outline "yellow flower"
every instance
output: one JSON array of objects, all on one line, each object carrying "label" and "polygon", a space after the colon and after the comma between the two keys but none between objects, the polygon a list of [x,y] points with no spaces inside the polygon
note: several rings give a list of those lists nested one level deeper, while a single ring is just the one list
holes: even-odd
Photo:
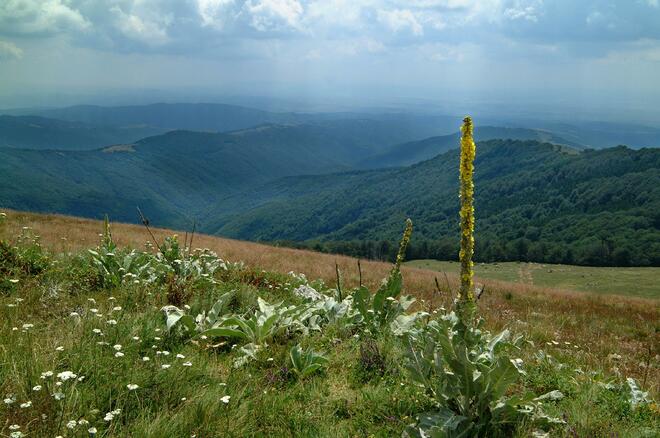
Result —
[{"label": "yellow flower", "polygon": [[459,308],[464,316],[470,317],[474,308],[473,264],[472,259],[474,251],[474,227],[475,223],[474,212],[474,183],[473,178],[476,147],[473,137],[473,129],[472,120],[469,116],[464,118],[461,130],[460,167],[460,218],[461,234],[459,258],[461,266],[461,283],[459,295]]},{"label": "yellow flower", "polygon": [[409,217],[406,221],[406,225],[400,245],[399,250],[397,254],[395,267],[394,269],[398,271],[405,257],[405,253],[411,237],[413,224],[412,225],[412,221]]}]

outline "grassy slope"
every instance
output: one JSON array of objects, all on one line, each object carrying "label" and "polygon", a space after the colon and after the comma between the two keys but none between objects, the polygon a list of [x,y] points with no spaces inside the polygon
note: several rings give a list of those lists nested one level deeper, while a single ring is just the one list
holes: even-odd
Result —
[{"label": "grassy slope", "polygon": [[[478,262],[475,266],[475,272],[478,277],[485,280],[497,280],[546,287],[550,287],[605,294],[616,294],[643,297],[656,299],[660,298],[660,286],[657,281],[660,276],[660,268],[650,267],[590,267],[565,265],[511,262],[483,264]],[[407,263],[408,266],[455,274],[459,272],[460,266],[457,262],[430,260],[415,260]]]},{"label": "grassy slope", "polygon": [[[132,286],[113,292],[114,299],[108,299],[108,292],[87,292],[68,283],[74,266],[66,257],[48,278],[24,277],[10,296],[0,296],[0,392],[17,394],[17,403],[30,399],[34,405],[31,409],[0,407],[0,433],[7,433],[7,424],[21,424],[24,431],[39,430],[35,436],[54,435],[59,419],[39,420],[39,415],[55,412],[55,402],[45,392],[31,392],[32,385],[43,384],[38,375],[45,370],[71,370],[87,376],[67,400],[67,415],[61,419],[60,432],[69,420],[83,417],[109,433],[102,436],[288,436],[393,436],[413,420],[413,416],[428,407],[397,367],[401,354],[395,343],[385,340],[379,345],[388,359],[387,372],[383,378],[370,378],[359,373],[360,341],[350,337],[337,344],[338,332],[304,338],[303,344],[328,353],[331,363],[326,373],[299,384],[282,379],[281,369],[286,363],[286,342],[271,345],[272,360],[233,372],[230,366],[233,355],[225,349],[207,350],[196,345],[175,343],[161,333],[163,325],[159,309],[164,303],[162,292]],[[616,393],[588,383],[573,368],[601,371],[607,376],[631,376],[645,383],[645,389],[657,396],[660,382],[657,358],[657,324],[660,314],[657,302],[638,298],[596,295],[488,280],[488,293],[479,303],[491,330],[507,326],[526,335],[536,346],[527,345],[519,355],[529,364],[536,363],[533,355],[541,348],[568,366],[561,372],[542,363],[530,367],[521,389],[541,392],[560,388],[568,397],[550,409],[554,415],[565,415],[569,427],[554,434],[584,436],[640,436],[643,431],[658,425],[658,420],[632,413]],[[339,264],[348,287],[357,284],[357,272],[354,259],[196,235],[194,246],[211,248],[228,260],[245,260],[252,274],[224,276],[217,291],[201,293],[191,302],[194,310],[223,290],[237,290],[245,303],[257,294],[271,301],[289,297],[284,273],[292,270],[333,284],[335,260]],[[62,216],[27,214],[8,211],[8,222],[0,238],[16,235],[23,226],[33,227],[44,245],[54,251],[75,252],[97,244],[100,222]],[[403,271],[407,291],[431,305],[448,304],[449,294],[434,293],[433,271],[405,267]],[[119,244],[141,247],[149,236],[138,226],[115,224],[112,231]],[[362,264],[367,284],[376,285],[390,267],[384,263],[366,262]],[[88,312],[92,306],[118,320],[117,326],[109,326]],[[108,410],[122,408],[117,420],[108,424],[99,420]],[[110,346],[99,346],[91,328],[101,328]],[[78,326],[72,323],[67,315],[74,310],[86,315]],[[10,329],[28,322],[35,325],[30,335]],[[121,344],[126,356],[114,358],[113,344]],[[185,368],[176,354],[183,354],[193,365]],[[135,393],[125,390],[128,382],[141,386]],[[155,355],[155,349],[171,351],[170,357]],[[232,396],[228,405],[219,401],[223,395]],[[621,354],[621,360],[607,359],[610,353]],[[455,289],[455,276],[449,275],[450,289]],[[155,230],[159,240],[169,231]],[[150,363],[139,360],[144,354],[152,357]],[[166,371],[159,367],[165,362],[173,365]],[[527,436],[530,430],[523,428],[518,435]],[[121,306],[124,310],[111,312],[113,306]],[[100,409],[100,414],[89,413],[92,408]]]}]

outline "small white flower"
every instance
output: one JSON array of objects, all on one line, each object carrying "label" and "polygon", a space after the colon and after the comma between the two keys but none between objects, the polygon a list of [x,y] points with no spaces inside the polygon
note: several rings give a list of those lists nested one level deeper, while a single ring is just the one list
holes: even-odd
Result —
[{"label": "small white flower", "polygon": [[220,399],[223,403],[228,404],[230,400],[231,396],[227,395],[224,396]]},{"label": "small white flower", "polygon": [[57,387],[58,385],[58,387],[63,385],[63,382],[59,381],[58,380],[55,384]]},{"label": "small white flower", "polygon": [[79,313],[74,311],[75,312],[71,312],[69,316],[75,318],[80,318],[80,314]]},{"label": "small white flower", "polygon": [[117,323],[117,321],[113,319],[109,320],[107,320],[106,323],[110,325],[116,325]]},{"label": "small white flower", "polygon": [[176,357],[177,358],[184,359],[185,357],[185,356],[181,354],[177,354]]},{"label": "small white flower", "polygon": [[16,424],[14,424],[9,426],[9,430],[16,430],[20,429],[20,425]]},{"label": "small white flower", "polygon": [[24,434],[22,432],[18,431],[15,431],[10,433],[10,438],[20,438],[24,437]]},{"label": "small white flower", "polygon": [[96,300],[93,298],[88,298],[88,301],[92,303],[96,303]]},{"label": "small white flower", "polygon": [[101,334],[102,336],[102,330],[101,330],[97,328],[96,328],[92,330],[93,332],[93,333],[97,334]]},{"label": "small white flower", "polygon": [[32,406],[32,402],[30,401],[28,401],[20,404],[20,408],[28,408]]},{"label": "small white flower", "polygon": [[109,302],[110,301],[112,301],[116,300],[116,298],[112,296],[108,297]]},{"label": "small white flower", "polygon": [[163,369],[167,369],[171,367],[171,365],[169,364],[162,364],[161,367]]},{"label": "small white flower", "polygon": [[63,381],[66,381],[70,379],[74,379],[78,376],[77,375],[70,371],[65,371],[57,374],[57,378]]},{"label": "small white flower", "polygon": [[77,421],[75,420],[71,420],[67,422],[66,427],[69,429],[74,430],[77,425]]},{"label": "small white flower", "polygon": [[122,348],[123,347],[119,344],[114,345],[113,347],[116,351],[120,351]]},{"label": "small white flower", "polygon": [[124,353],[117,351],[119,352],[116,352],[114,356],[117,358],[120,358],[125,356]]},{"label": "small white flower", "polygon": [[64,351],[64,347],[63,346],[59,346],[54,350],[59,351]]},{"label": "small white flower", "polygon": [[80,419],[79,421],[78,419],[78,424],[84,426],[90,424],[88,423],[90,422],[85,419]]},{"label": "small white flower", "polygon": [[92,435],[96,434],[97,433],[97,429],[95,427],[91,427],[88,429],[88,433]]},{"label": "small white flower", "polygon": [[94,308],[91,308],[90,311],[92,313],[98,313],[98,309]]},{"label": "small white flower", "polygon": [[143,363],[144,362],[150,361],[150,358],[148,356],[144,356],[142,359]]},{"label": "small white flower", "polygon": [[17,279],[9,279],[9,283],[10,282],[14,284],[18,283],[20,281]]},{"label": "small white flower", "polygon": [[60,392],[57,392],[53,394],[53,396],[57,401],[61,400],[65,398],[65,396],[64,394]]},{"label": "small white flower", "polygon": [[53,376],[53,371],[46,371],[41,373],[41,379],[45,379]]},{"label": "small white flower", "polygon": [[122,309],[122,307],[120,306],[115,306],[117,307],[113,307],[112,311],[121,311]]},{"label": "small white flower", "polygon": [[26,330],[30,330],[29,329],[34,327],[34,325],[29,323],[28,323],[22,325],[22,329],[28,331]]},{"label": "small white flower", "polygon": [[191,367],[192,365],[192,363],[188,361],[189,362],[185,362],[181,365],[188,367]]},{"label": "small white flower", "polygon": [[127,387],[129,391],[132,391],[137,389],[140,387],[136,384],[128,384]]},{"label": "small white flower", "polygon": [[154,337],[154,340],[159,341],[162,339],[159,337]]},{"label": "small white flower", "polygon": [[2,401],[8,405],[13,404],[16,400],[14,395],[10,395]]},{"label": "small white flower", "polygon": [[135,336],[131,338],[134,340],[137,341],[141,340],[140,339],[140,338],[136,336]]},{"label": "small white flower", "polygon": [[36,391],[40,391],[42,388],[42,386],[41,385],[37,385],[33,387],[32,390],[36,392]]}]

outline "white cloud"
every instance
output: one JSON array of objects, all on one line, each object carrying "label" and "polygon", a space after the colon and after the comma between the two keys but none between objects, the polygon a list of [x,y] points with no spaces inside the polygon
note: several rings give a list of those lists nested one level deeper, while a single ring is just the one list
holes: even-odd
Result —
[{"label": "white cloud", "polygon": [[18,59],[22,58],[23,54],[23,50],[11,42],[5,41],[0,40],[0,60],[7,59]]},{"label": "white cloud", "polygon": [[197,7],[199,15],[202,20],[202,26],[212,26],[218,28],[222,28],[228,18],[225,15],[230,8],[235,5],[235,0],[197,0]]},{"label": "white cloud", "polygon": [[526,6],[524,7],[518,7],[508,8],[504,10],[504,16],[511,20],[526,20],[535,23],[539,21],[538,12],[534,6]]},{"label": "white cloud", "polygon": [[3,33],[24,34],[49,34],[66,31],[79,31],[88,29],[91,25],[78,10],[70,6],[68,1],[58,0],[3,0],[0,4],[0,29]]},{"label": "white cloud", "polygon": [[415,15],[411,10],[405,9],[386,10],[380,9],[377,15],[380,22],[384,24],[394,32],[398,32],[402,30],[410,30],[415,35],[420,37],[423,33],[423,27],[420,23]]},{"label": "white cloud", "polygon": [[660,1],[658,0],[646,0],[646,2],[650,7],[657,8],[660,6]]},{"label": "white cloud", "polygon": [[245,8],[251,16],[251,26],[260,31],[272,31],[283,30],[289,28],[296,29],[300,29],[300,23],[303,13],[303,5],[297,0],[250,0],[245,4]]},{"label": "white cloud", "polygon": [[167,32],[167,28],[172,20],[172,16],[160,16],[148,18],[132,13],[127,13],[117,6],[113,6],[110,10],[115,16],[115,27],[126,37],[133,40],[139,41],[148,45],[161,45],[167,43],[169,39]]}]

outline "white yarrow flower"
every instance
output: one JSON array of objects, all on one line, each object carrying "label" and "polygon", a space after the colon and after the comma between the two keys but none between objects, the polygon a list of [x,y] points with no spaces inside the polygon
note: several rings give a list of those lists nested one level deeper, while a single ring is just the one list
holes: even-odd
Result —
[{"label": "white yarrow flower", "polygon": [[70,371],[65,371],[57,374],[57,378],[62,381],[66,381],[70,379],[74,379],[78,376],[76,374]]}]

